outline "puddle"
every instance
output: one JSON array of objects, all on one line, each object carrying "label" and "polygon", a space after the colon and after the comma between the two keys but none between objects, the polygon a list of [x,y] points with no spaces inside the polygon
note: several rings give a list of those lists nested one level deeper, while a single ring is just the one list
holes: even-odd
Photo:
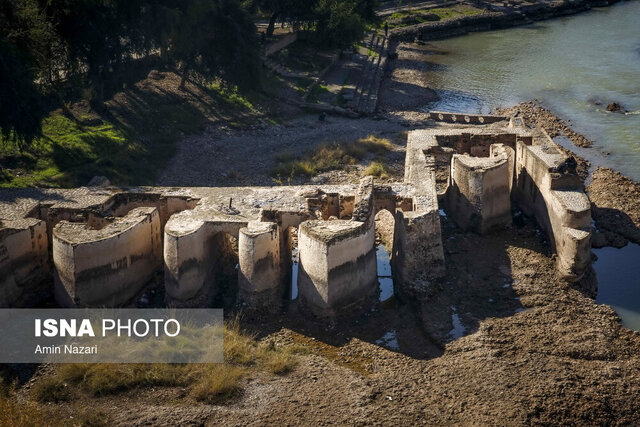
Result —
[{"label": "puddle", "polygon": [[295,300],[298,295],[298,263],[299,259],[298,254],[298,248],[294,248],[292,251],[292,268],[291,291],[291,300]]},{"label": "puddle", "polygon": [[385,333],[380,339],[376,340],[376,344],[387,348],[391,350],[398,351],[400,350],[398,342],[397,334],[395,328]]},{"label": "puddle", "polygon": [[462,337],[466,329],[462,323],[458,315],[454,306],[451,306],[452,313],[451,318],[452,316],[453,329],[449,333],[447,337],[452,340],[458,339]]},{"label": "puddle", "polygon": [[384,244],[379,244],[376,249],[377,271],[380,293],[379,299],[382,303],[392,297],[394,293],[393,282],[389,255]]},{"label": "puddle", "polygon": [[598,281],[597,303],[610,305],[618,314],[625,326],[636,331],[640,331],[640,276],[638,268],[640,261],[640,244],[629,243],[624,247],[619,249],[611,247],[605,247],[598,249],[592,249],[599,259],[593,265]]}]

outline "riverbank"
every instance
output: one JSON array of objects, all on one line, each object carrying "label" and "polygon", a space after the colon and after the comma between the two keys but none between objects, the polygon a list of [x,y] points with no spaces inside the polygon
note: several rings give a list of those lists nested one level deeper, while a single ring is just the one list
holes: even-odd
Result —
[{"label": "riverbank", "polygon": [[393,29],[389,34],[390,40],[394,43],[405,41],[422,40],[433,40],[458,36],[472,32],[486,31],[530,24],[534,22],[579,13],[597,7],[608,6],[621,0],[562,0],[560,1],[543,1],[516,7],[502,6],[499,11],[486,10],[479,14],[462,16],[444,21],[427,22],[415,25]]}]

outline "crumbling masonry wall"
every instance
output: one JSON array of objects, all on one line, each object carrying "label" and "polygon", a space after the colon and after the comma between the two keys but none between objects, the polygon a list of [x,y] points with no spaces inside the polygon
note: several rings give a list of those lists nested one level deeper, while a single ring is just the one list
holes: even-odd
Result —
[{"label": "crumbling masonry wall", "polygon": [[509,168],[509,160],[505,151],[497,155],[490,157],[474,157],[464,154],[457,154],[453,156],[451,164],[451,174],[449,191],[446,198],[448,210],[461,228],[475,231],[481,234],[485,234],[497,229],[508,227],[511,223],[510,182],[512,174]]},{"label": "crumbling masonry wall", "polygon": [[439,289],[436,285],[445,273],[439,210],[446,206],[452,218],[465,228],[482,233],[509,226],[512,203],[537,219],[557,254],[559,272],[568,279],[578,279],[589,265],[590,213],[587,199],[569,161],[543,132],[526,129],[519,120],[508,121],[503,117],[437,113],[444,124],[408,133],[404,182],[379,185],[370,177],[356,185],[208,188],[136,188],[84,187],[76,189],[17,189],[0,191],[0,306],[25,306],[44,289],[53,290],[61,306],[119,306],[128,304],[145,289],[151,279],[163,275],[167,303],[174,306],[209,306],[213,296],[230,292],[229,271],[237,278],[237,298],[248,309],[276,311],[282,307],[291,285],[292,228],[298,230],[300,308],[321,317],[338,315],[368,303],[377,292],[375,248],[375,214],[384,208],[394,217],[392,241],[387,237],[396,294],[406,299],[419,298]]},{"label": "crumbling masonry wall", "polygon": [[577,280],[582,277],[590,263],[591,214],[589,200],[584,192],[582,183],[576,174],[567,165],[567,156],[561,152],[544,131],[541,131],[536,145],[528,146],[519,141],[516,152],[516,177],[517,183],[514,193],[515,198],[525,213],[533,215],[548,237],[552,248],[557,254],[557,267],[560,274],[568,280]]},{"label": "crumbling masonry wall", "polygon": [[377,288],[377,279],[375,245],[375,230],[373,196],[373,180],[369,178],[362,181],[356,192],[353,215],[350,220],[335,219],[326,221],[312,220],[303,222],[299,229],[299,249],[300,262],[298,280],[298,285],[301,302],[317,316],[323,317],[335,315],[353,305],[358,304],[373,296]]},{"label": "crumbling masonry wall", "polygon": [[53,260],[55,268],[55,292],[57,301],[63,306],[75,307],[117,306],[127,302],[140,292],[162,265],[162,240],[159,214],[156,208],[134,208],[125,216],[100,229],[92,229],[86,223],[58,222],[53,231]]}]

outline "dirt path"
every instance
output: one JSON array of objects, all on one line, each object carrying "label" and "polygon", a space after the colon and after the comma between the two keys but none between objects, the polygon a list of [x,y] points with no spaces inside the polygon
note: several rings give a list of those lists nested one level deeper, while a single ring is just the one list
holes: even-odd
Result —
[{"label": "dirt path", "polygon": [[[397,142],[394,152],[389,159],[392,168],[401,170],[404,166],[404,144],[396,139],[398,133],[408,130],[406,124],[385,120],[363,119],[351,119],[333,116],[327,117],[325,121],[319,121],[317,115],[305,115],[279,125],[262,125],[256,129],[246,130],[237,130],[223,125],[209,127],[203,134],[187,136],[179,143],[177,152],[155,184],[163,186],[263,186],[276,185],[270,172],[277,163],[279,156],[288,155],[295,157],[320,144],[343,141],[353,141],[373,134]],[[316,176],[312,182],[340,183],[357,181],[359,175],[342,170]],[[305,178],[294,178],[290,184],[308,183],[312,180]]]}]

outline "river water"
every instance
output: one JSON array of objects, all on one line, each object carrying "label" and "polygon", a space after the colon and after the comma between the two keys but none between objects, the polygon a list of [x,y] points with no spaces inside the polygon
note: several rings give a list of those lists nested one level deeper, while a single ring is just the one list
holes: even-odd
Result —
[{"label": "river water", "polygon": [[[573,128],[595,142],[593,149],[581,150],[571,146],[571,142],[560,137],[555,140],[597,164],[611,167],[640,182],[640,1],[629,1],[578,15],[541,22],[533,25],[498,31],[480,33],[428,43],[432,49],[426,74],[428,84],[438,92],[441,99],[425,106],[425,110],[438,110],[487,114],[493,107],[514,105],[522,101],[537,99],[562,118],[570,120]],[[598,280],[597,302],[611,305],[621,317],[624,324],[631,329],[640,330],[640,245],[629,244],[622,249],[606,248],[594,250],[599,259],[593,264]],[[624,114],[607,112],[605,106],[614,100],[632,113]],[[603,105],[594,105],[597,100]]]},{"label": "river water", "polygon": [[[595,9],[586,13],[506,30],[478,33],[441,41],[429,42],[434,54],[429,57],[430,65],[426,74],[427,80],[442,98],[426,106],[427,110],[488,113],[493,107],[506,106],[533,99],[538,99],[560,117],[571,120],[574,129],[594,141],[593,156],[602,158],[597,163],[611,167],[640,182],[640,0],[618,3],[612,7]],[[631,114],[609,113],[604,106],[614,101],[620,103]],[[594,100],[600,101],[602,106],[594,105]],[[611,154],[602,156],[599,151]]]}]

